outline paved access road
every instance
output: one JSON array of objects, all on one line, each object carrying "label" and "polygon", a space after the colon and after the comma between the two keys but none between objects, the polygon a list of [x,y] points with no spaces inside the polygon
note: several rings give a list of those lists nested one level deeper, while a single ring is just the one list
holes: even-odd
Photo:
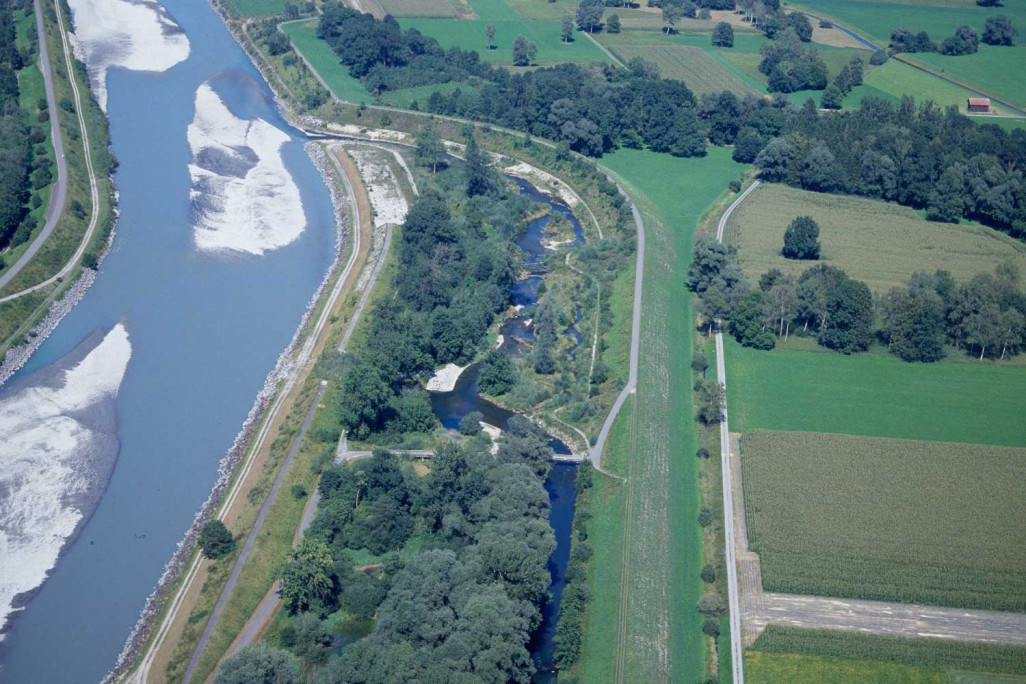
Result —
[{"label": "paved access road", "polygon": [[[52,233],[61,217],[66,199],[67,173],[64,148],[60,133],[51,71],[42,21],[42,10],[40,0],[34,0],[40,51],[40,67],[43,75],[51,123],[51,132],[58,169],[57,178],[46,213],[46,222],[44,228],[18,261],[0,279],[0,288],[10,282],[31,260]],[[0,302],[12,300],[56,282],[70,273],[79,262],[94,233],[97,224],[99,204],[99,190],[93,167],[89,138],[83,115],[82,100],[76,79],[72,77],[70,81],[78,120],[82,137],[82,143],[90,185],[91,203],[90,221],[79,247],[65,266],[56,274],[47,280],[15,293],[0,298]],[[68,75],[75,73],[71,60],[71,51],[61,9],[55,0],[55,8]]]},{"label": "paved access road", "polygon": [[[743,645],[741,637],[741,602],[737,574],[737,561],[734,554],[738,547],[735,536],[735,517],[739,514],[742,525],[744,520],[743,499],[735,502],[733,498],[729,431],[727,407],[725,402],[720,428],[722,482],[725,522],[725,562],[727,573],[732,673],[734,684],[744,684],[743,657]],[[717,240],[722,243],[727,221],[736,208],[761,182],[757,180],[733,202],[720,219],[717,228]],[[717,378],[726,392],[726,379],[722,333],[718,328],[715,337],[717,372]],[[736,504],[740,504],[741,508],[737,509]]]},{"label": "paved access road", "polygon": [[298,433],[294,438],[286,457],[281,465],[270,490],[259,512],[256,520],[231,571],[229,578],[216,603],[195,650],[190,659],[183,681],[188,683],[218,622],[221,613],[238,578],[244,565],[250,554],[269,510],[276,498],[285,474],[299,449],[327,387],[327,381],[322,381],[311,403]]},{"label": "paved access road", "polygon": [[59,126],[58,114],[46,39],[42,21],[42,14],[40,0],[34,0],[34,9],[37,20],[37,28],[39,43],[39,66],[43,76],[51,126],[51,135],[55,153],[57,169],[57,179],[52,189],[48,206],[45,215],[45,225],[42,231],[18,260],[7,272],[0,277],[0,289],[12,280],[27,264],[54,230],[61,215],[66,201],[67,177],[65,153]]}]

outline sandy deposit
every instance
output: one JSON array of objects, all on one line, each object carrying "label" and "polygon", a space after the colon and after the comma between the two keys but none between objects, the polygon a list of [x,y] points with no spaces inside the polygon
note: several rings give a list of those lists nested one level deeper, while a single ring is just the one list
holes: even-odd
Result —
[{"label": "sandy deposit", "polygon": [[101,108],[105,111],[107,102],[106,80],[107,70],[113,66],[138,71],[162,72],[187,59],[190,53],[190,43],[184,32],[162,5],[153,0],[68,0],[73,17],[76,54],[86,63],[93,91]]},{"label": "sandy deposit", "polygon": [[188,128],[187,137],[194,156],[189,168],[193,184],[190,194],[192,205],[195,240],[198,248],[211,251],[228,250],[258,255],[288,244],[298,238],[307,225],[299,190],[282,159],[281,146],[290,139],[287,134],[261,119],[246,120],[235,117],[207,82],[197,89],[195,118]]},{"label": "sandy deposit", "polygon": [[61,550],[95,508],[111,474],[118,451],[116,398],[131,355],[131,346],[124,324],[118,324],[102,337],[97,332],[63,358],[14,384],[0,403],[0,606],[4,621],[23,604],[18,595],[26,596],[40,586],[56,563]]},{"label": "sandy deposit", "polygon": [[358,146],[351,146],[346,150],[354,160],[364,181],[374,213],[374,225],[378,227],[389,225],[400,225],[404,223],[409,207],[397,177],[393,171],[388,159],[389,152],[380,149]]},{"label": "sandy deposit", "polygon": [[451,392],[455,387],[457,381],[467,366],[458,366],[454,363],[450,363],[445,366],[437,370],[433,376],[427,383],[426,390],[434,392]]}]

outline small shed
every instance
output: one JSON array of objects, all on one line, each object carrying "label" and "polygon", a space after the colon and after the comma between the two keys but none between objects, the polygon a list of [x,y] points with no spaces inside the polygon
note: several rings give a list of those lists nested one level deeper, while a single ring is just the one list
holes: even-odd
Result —
[{"label": "small shed", "polygon": [[968,98],[967,103],[967,109],[969,113],[990,113],[990,98]]}]

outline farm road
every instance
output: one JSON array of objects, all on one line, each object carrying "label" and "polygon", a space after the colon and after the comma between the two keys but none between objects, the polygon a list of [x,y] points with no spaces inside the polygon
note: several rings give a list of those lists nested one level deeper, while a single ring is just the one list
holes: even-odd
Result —
[{"label": "farm road", "polygon": [[974,610],[899,603],[763,592],[758,554],[748,550],[741,478],[739,447],[739,434],[731,432],[729,441],[734,508],[734,528],[741,579],[741,611],[744,647],[749,647],[768,624],[817,629],[837,629],[892,636],[933,638],[1021,645],[1026,645],[1026,614],[996,611]]}]

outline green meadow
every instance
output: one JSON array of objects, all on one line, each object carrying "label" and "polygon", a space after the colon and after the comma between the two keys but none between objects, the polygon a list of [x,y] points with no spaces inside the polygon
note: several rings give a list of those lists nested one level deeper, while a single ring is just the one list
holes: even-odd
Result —
[{"label": "green meadow", "polygon": [[348,68],[344,67],[327,43],[316,36],[316,20],[306,21],[282,24],[281,28],[289,37],[299,51],[322,77],[332,92],[342,100],[359,103],[370,102],[374,99],[361,83],[349,74]]},{"label": "green meadow", "polygon": [[812,431],[1007,446],[1026,446],[1023,418],[1026,413],[1026,369],[983,362],[911,364],[892,357],[860,355],[847,356],[827,351],[774,350],[767,352],[743,347],[727,336],[725,340],[731,430],[739,432],[754,429]]},{"label": "green meadow", "polygon": [[698,219],[744,167],[731,161],[728,149],[712,149],[704,159],[682,159],[626,148],[603,158],[601,163],[621,181],[641,211],[647,229],[638,391],[629,401],[629,413],[621,415],[605,454],[605,466],[628,478],[624,508],[610,507],[593,510],[589,529],[604,527],[607,531],[594,543],[597,549],[604,539],[617,539],[616,529],[623,529],[623,552],[620,575],[593,569],[589,578],[593,596],[603,597],[589,605],[581,668],[581,681],[703,681],[706,675],[704,639],[696,606],[703,588],[698,575],[703,561],[697,517],[701,501],[695,457],[696,431],[692,410],[689,361],[692,344],[690,299],[680,275],[687,269]]}]

